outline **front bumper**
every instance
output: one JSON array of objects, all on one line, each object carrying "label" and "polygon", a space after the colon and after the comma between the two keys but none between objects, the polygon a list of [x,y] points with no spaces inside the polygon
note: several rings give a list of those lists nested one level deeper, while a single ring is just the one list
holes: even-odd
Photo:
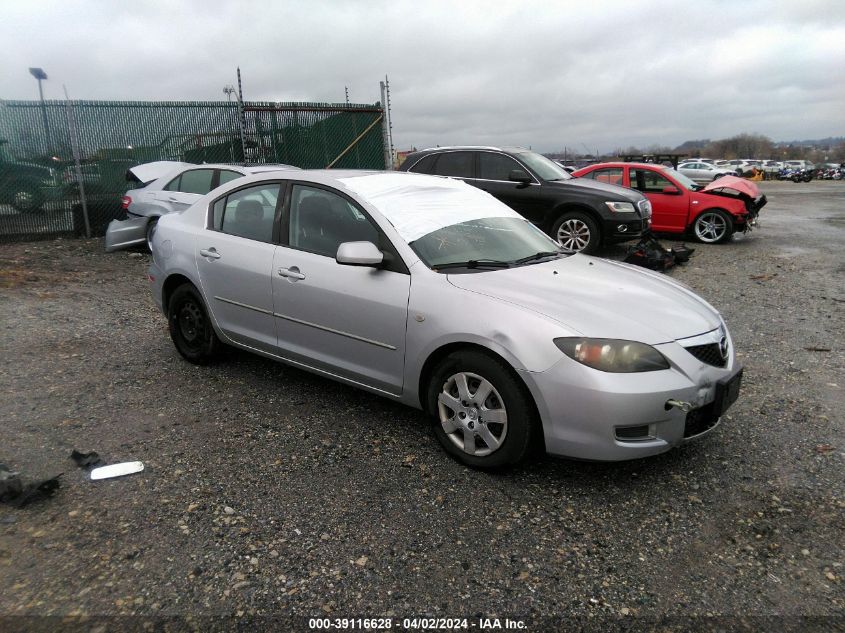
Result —
[{"label": "front bumper", "polygon": [[[594,370],[565,357],[548,370],[541,372],[520,371],[537,404],[542,422],[547,453],[555,455],[598,461],[618,461],[646,457],[664,452],[687,441],[706,434],[718,425],[720,412],[716,403],[717,392],[721,400],[727,382],[741,372],[731,347],[730,356],[724,368],[703,363],[676,342],[654,346],[670,361],[671,369],[661,371],[627,374],[615,374]],[[667,404],[671,400],[690,404],[693,410],[688,412]]]},{"label": "front bumper", "polygon": [[147,228],[150,218],[145,216],[137,216],[129,215],[126,220],[112,220],[107,227],[105,237],[105,248],[106,252],[112,252],[118,250],[145,243]]},{"label": "front bumper", "polygon": [[642,219],[638,217],[634,219],[623,219],[616,217],[617,218],[603,219],[602,224],[602,234],[604,238],[604,242],[608,244],[627,241],[641,237],[644,230],[648,229],[649,223],[649,219]]}]

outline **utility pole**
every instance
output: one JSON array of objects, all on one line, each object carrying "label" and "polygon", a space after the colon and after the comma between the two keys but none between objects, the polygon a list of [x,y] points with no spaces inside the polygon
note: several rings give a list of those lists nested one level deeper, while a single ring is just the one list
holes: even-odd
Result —
[{"label": "utility pole", "polygon": [[349,95],[348,88],[349,87],[345,86],[345,101],[348,106],[349,104]]}]

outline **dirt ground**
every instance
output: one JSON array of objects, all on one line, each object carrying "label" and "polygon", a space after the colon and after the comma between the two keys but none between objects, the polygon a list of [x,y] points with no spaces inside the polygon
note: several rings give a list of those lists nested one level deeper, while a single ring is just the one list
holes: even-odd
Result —
[{"label": "dirt ground", "polygon": [[[604,465],[543,457],[500,475],[476,472],[455,463],[438,447],[423,413],[265,359],[234,352],[214,367],[195,367],[180,359],[168,338],[165,320],[153,305],[145,275],[148,256],[140,252],[104,254],[102,239],[5,244],[0,251],[0,378],[1,462],[30,481],[63,473],[56,496],[20,509],[0,505],[0,629],[50,627],[87,621],[57,616],[131,616],[122,625],[178,617],[293,618],[295,630],[308,630],[308,617],[394,616],[396,629],[407,616],[468,617],[470,628],[482,629],[479,617],[522,618],[529,630],[565,629],[568,622],[582,622],[587,629],[673,622],[692,628],[742,623],[765,630],[834,630],[845,628],[845,394],[845,182],[761,183],[769,199],[757,229],[724,245],[697,245],[691,262],[668,273],[690,285],[724,314],[745,368],[743,392],[719,428],[704,439],[653,459]],[[143,474],[94,483],[69,458],[72,449],[95,450],[108,462],[143,460]],[[603,254],[620,259],[624,245]]]}]

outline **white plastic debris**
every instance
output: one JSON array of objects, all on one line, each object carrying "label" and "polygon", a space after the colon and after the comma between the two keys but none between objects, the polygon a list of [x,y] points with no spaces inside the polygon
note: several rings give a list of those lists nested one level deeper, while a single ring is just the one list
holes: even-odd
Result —
[{"label": "white plastic debris", "polygon": [[91,480],[97,480],[122,476],[136,473],[144,470],[144,466],[142,462],[138,461],[134,461],[108,465],[91,470]]}]

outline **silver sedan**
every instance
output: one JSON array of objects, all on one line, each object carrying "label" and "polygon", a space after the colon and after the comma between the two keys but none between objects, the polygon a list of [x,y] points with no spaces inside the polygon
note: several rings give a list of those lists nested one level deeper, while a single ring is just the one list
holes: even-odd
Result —
[{"label": "silver sedan", "polygon": [[122,199],[122,208],[128,213],[125,220],[113,220],[107,228],[105,238],[105,251],[110,252],[145,243],[149,246],[152,233],[161,215],[184,210],[210,191],[218,186],[247,175],[282,169],[297,169],[291,166],[281,165],[239,166],[223,164],[196,164],[172,161],[158,161],[134,166],[127,171],[127,178],[141,185],[126,192]]},{"label": "silver sedan", "polygon": [[733,175],[734,171],[729,167],[719,167],[709,163],[697,161],[688,161],[678,165],[677,171],[691,179],[697,182],[710,182],[720,177],[728,174]]},{"label": "silver sedan", "polygon": [[302,171],[269,173],[236,180],[209,193],[184,212],[162,216],[153,237],[153,257],[149,272],[153,296],[167,317],[171,339],[181,356],[193,363],[210,363],[224,344],[241,348],[427,411],[432,417],[434,433],[448,453],[474,467],[498,467],[519,462],[536,446],[552,454],[596,460],[622,460],[658,454],[713,429],[739,394],[741,372],[726,325],[716,310],[684,286],[660,274],[586,255],[567,255],[540,230],[487,193],[459,181],[409,173]]}]

